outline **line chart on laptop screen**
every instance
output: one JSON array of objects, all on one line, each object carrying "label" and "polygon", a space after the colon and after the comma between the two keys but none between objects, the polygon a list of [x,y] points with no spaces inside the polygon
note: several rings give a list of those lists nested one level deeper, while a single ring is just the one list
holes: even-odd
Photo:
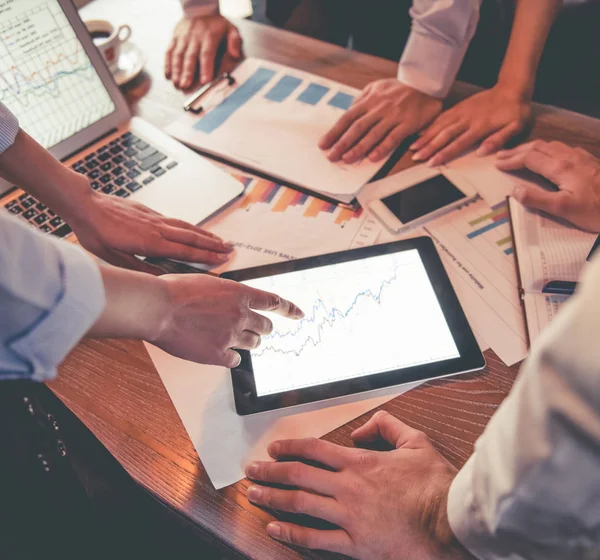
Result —
[{"label": "line chart on laptop screen", "polygon": [[108,93],[59,4],[56,0],[0,0],[0,99],[19,119],[21,127],[46,148],[53,146],[113,112],[115,107]]}]

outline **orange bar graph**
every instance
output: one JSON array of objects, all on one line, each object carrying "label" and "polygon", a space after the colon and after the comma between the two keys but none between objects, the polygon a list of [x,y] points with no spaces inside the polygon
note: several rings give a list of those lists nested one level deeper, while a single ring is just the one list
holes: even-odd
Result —
[{"label": "orange bar graph", "polygon": [[294,199],[296,198],[297,192],[291,189],[285,189],[283,193],[277,202],[274,206],[272,210],[274,212],[284,212],[289,206],[293,204]]},{"label": "orange bar graph", "polygon": [[256,183],[253,188],[243,199],[241,203],[241,208],[244,209],[254,203],[258,202],[265,191],[271,186],[271,182],[261,179],[257,179]]},{"label": "orange bar graph", "polygon": [[325,201],[315,198],[314,197],[304,214],[305,217],[316,217],[320,212],[324,211],[329,207],[329,203]]},{"label": "orange bar graph", "polygon": [[351,219],[360,217],[362,213],[362,208],[355,210],[345,208],[340,211],[336,219],[335,223],[339,225],[343,224],[343,223],[351,220]]}]

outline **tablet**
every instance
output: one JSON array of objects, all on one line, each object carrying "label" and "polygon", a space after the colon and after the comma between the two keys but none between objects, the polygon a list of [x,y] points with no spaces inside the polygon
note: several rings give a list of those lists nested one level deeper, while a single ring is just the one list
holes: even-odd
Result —
[{"label": "tablet", "polygon": [[231,371],[236,409],[241,416],[408,383],[475,371],[485,367],[485,361],[431,239],[422,237],[408,240],[226,273],[222,276],[262,290],[274,292],[300,306],[306,316],[295,322],[269,313],[275,327],[255,351],[240,351],[242,359],[240,365]]}]

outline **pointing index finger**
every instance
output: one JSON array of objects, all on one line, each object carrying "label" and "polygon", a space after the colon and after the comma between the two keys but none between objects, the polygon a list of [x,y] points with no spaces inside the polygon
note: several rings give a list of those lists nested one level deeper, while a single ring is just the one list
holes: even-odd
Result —
[{"label": "pointing index finger", "polygon": [[302,319],[304,314],[299,307],[275,294],[255,289],[251,289],[249,305],[252,309],[276,313],[284,317],[292,319]]}]

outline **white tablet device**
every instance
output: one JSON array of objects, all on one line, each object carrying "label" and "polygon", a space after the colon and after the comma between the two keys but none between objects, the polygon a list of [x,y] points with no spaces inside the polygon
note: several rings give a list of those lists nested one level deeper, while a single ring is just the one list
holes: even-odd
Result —
[{"label": "white tablet device", "polygon": [[368,207],[385,226],[392,232],[398,232],[403,229],[412,226],[416,226],[441,214],[473,198],[477,194],[474,188],[457,174],[449,170],[442,170],[420,167],[392,176],[381,181],[381,187],[376,193],[375,198],[368,203]]}]

